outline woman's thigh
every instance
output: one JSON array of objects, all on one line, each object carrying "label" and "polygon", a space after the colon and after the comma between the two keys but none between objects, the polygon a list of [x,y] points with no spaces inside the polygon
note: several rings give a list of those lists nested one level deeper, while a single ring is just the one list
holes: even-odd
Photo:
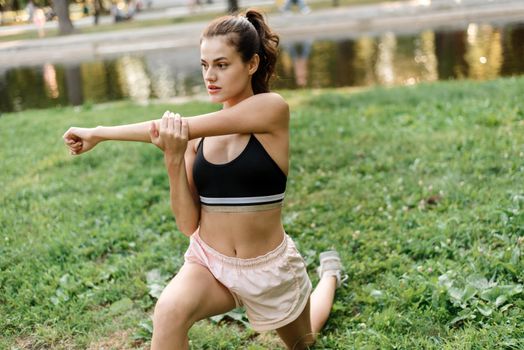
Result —
[{"label": "woman's thigh", "polygon": [[307,349],[308,346],[313,344],[315,340],[315,335],[312,333],[310,315],[310,301],[308,301],[305,308],[296,320],[278,329],[277,332],[288,348],[295,350]]},{"label": "woman's thigh", "polygon": [[235,301],[230,291],[217,280],[206,267],[195,263],[185,263],[178,273],[170,282],[163,291],[157,303],[155,310],[155,317],[160,312],[163,318],[183,320],[191,324],[199,320],[215,315],[227,312],[236,307]]}]

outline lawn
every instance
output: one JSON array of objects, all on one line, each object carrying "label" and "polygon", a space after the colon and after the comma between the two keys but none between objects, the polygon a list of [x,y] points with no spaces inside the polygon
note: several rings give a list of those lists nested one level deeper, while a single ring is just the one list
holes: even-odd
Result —
[{"label": "lawn", "polygon": [[[524,259],[524,78],[510,78],[487,82],[449,82],[355,92],[344,90],[282,92],[292,105],[291,164],[283,222],[306,259],[314,283],[318,252],[335,246],[339,250],[350,279],[337,292],[333,313],[314,349],[524,349]],[[61,136],[70,125],[85,126],[121,124],[159,117],[168,108],[189,116],[218,108],[204,102],[193,102],[178,106],[157,105],[141,106],[125,102],[3,114],[0,118],[0,317],[0,349],[122,349],[147,348],[151,332],[150,316],[160,289],[181,265],[188,241],[176,228],[169,207],[168,183],[160,152],[152,145],[121,142],[103,143],[86,155],[71,157],[62,143]],[[282,349],[274,333],[258,334],[246,326],[242,312],[237,310],[226,316],[199,322],[191,331],[192,349]]]}]

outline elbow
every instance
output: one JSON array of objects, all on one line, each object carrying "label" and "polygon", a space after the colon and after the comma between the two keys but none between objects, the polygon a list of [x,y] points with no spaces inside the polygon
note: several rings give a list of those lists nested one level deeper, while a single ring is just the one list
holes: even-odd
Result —
[{"label": "elbow", "polygon": [[193,228],[185,227],[179,227],[179,229],[182,233],[183,234],[187,237],[191,237],[194,232],[195,232],[197,227],[191,227]]},{"label": "elbow", "polygon": [[179,222],[177,222],[177,226],[180,232],[186,236],[189,237],[195,232],[198,227],[198,223],[195,221],[194,223],[193,221],[189,222],[183,222],[182,220]]},{"label": "elbow", "polygon": [[282,108],[282,112],[285,117],[286,124],[287,123],[288,123],[290,119],[290,108],[288,103],[284,101],[283,104]]},{"label": "elbow", "polygon": [[276,93],[271,93],[271,97],[272,101],[271,105],[273,105],[275,109],[275,115],[280,117],[278,118],[283,121],[288,122],[290,118],[290,109],[289,105],[284,98],[280,95]]}]

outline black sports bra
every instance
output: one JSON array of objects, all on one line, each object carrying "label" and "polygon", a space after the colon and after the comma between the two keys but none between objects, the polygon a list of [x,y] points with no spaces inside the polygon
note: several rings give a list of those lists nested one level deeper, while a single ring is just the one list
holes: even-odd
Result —
[{"label": "black sports bra", "polygon": [[207,211],[217,211],[230,212],[266,210],[281,206],[285,193],[287,177],[281,169],[267,152],[257,138],[252,134],[247,145],[238,157],[225,164],[214,164],[207,161],[204,156],[203,151],[204,138],[199,144],[193,167],[193,178],[200,197],[200,203]]}]

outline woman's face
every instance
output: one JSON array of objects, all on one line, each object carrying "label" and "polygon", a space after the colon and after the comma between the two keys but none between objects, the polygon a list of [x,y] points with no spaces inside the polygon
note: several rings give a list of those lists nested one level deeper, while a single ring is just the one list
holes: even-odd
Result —
[{"label": "woman's face", "polygon": [[223,103],[225,108],[232,106],[246,98],[253,95],[253,91],[251,85],[251,77],[255,73],[258,66],[258,56],[256,55],[250,62],[244,63],[240,55],[233,46],[228,44],[225,36],[216,36],[214,37],[204,38],[201,43],[201,58],[202,72],[208,93],[212,102]]}]

